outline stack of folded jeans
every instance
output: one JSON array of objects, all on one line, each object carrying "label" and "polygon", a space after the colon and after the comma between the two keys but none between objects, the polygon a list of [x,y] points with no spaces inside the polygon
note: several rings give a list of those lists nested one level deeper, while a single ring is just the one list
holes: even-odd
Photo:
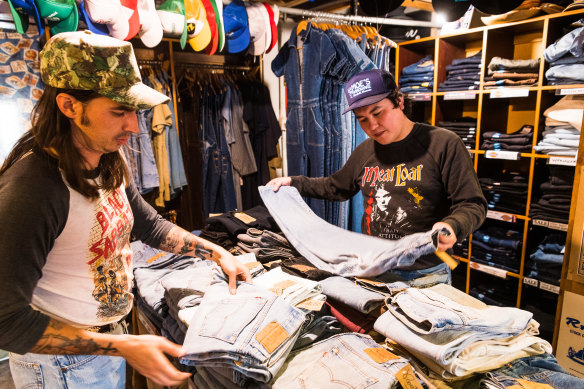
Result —
[{"label": "stack of folded jeans", "polygon": [[399,81],[401,92],[406,94],[423,93],[428,93],[433,91],[434,65],[432,54],[422,59],[415,63],[404,68],[400,76]]},{"label": "stack of folded jeans", "polygon": [[487,131],[483,133],[483,142],[480,149],[487,150],[504,150],[528,153],[532,151],[533,129],[533,125],[523,125],[520,129],[510,133],[503,133],[495,131]]},{"label": "stack of folded jeans", "polygon": [[565,234],[550,234],[545,237],[534,252],[529,255],[529,260],[526,261],[524,273],[527,277],[533,278],[559,286],[564,255],[564,251],[566,238]]},{"label": "stack of folded jeans", "polygon": [[218,282],[207,289],[205,296],[198,308],[196,315],[188,328],[182,348],[184,355],[180,360],[181,363],[192,366],[223,367],[233,369],[232,380],[235,384],[242,386],[250,380],[269,383],[283,365],[295,342],[299,335],[306,318],[304,313],[273,293],[251,284],[239,283],[236,295],[230,295],[227,282]]},{"label": "stack of folded jeans", "polygon": [[482,53],[480,50],[478,53],[472,56],[465,58],[454,59],[451,64],[446,66],[446,80],[438,86],[438,91],[476,90],[479,89],[480,81],[480,74]]},{"label": "stack of folded jeans", "polygon": [[454,255],[465,258],[468,258],[469,250],[468,252],[469,244],[469,240],[470,239],[466,238],[464,240],[459,242],[457,241],[454,245],[452,249]]},{"label": "stack of folded jeans", "polygon": [[539,59],[518,60],[506,59],[499,57],[493,57],[488,66],[488,77],[485,77],[484,88],[511,87],[526,87],[536,85],[538,80],[539,64]]},{"label": "stack of folded jeans", "polygon": [[447,121],[438,121],[438,127],[444,128],[454,132],[461,138],[467,149],[474,149],[476,144],[476,118],[468,117],[459,118]]},{"label": "stack of folded jeans", "polygon": [[482,190],[488,202],[488,208],[495,211],[508,212],[518,214],[524,214],[526,209],[528,184],[527,179],[519,173],[506,173],[494,178],[479,178]]},{"label": "stack of folded jeans", "polygon": [[480,380],[480,387],[486,389],[525,388],[534,388],[536,387],[558,389],[573,388],[580,388],[584,387],[584,380],[564,370],[558,363],[556,358],[548,352],[544,354],[526,357],[515,360],[500,368],[486,373],[484,378]]},{"label": "stack of folded jeans", "polygon": [[542,133],[543,137],[534,148],[537,153],[566,156],[577,156],[580,135],[580,131],[569,124],[553,126],[546,126],[544,131]]},{"label": "stack of folded jeans", "polygon": [[275,268],[253,279],[254,285],[269,291],[279,296],[285,301],[294,306],[300,307],[302,303],[310,302],[315,303],[320,302],[324,303],[326,296],[321,293],[322,287],[318,282],[294,276],[283,272],[281,268]]},{"label": "stack of folded jeans", "polygon": [[575,170],[573,167],[557,166],[550,166],[550,175],[548,180],[539,186],[540,194],[538,199],[531,204],[530,215],[531,219],[539,219],[561,223],[568,223],[571,202],[573,183],[573,178]]},{"label": "stack of folded jeans", "polygon": [[272,261],[285,258],[292,259],[301,255],[293,248],[285,237],[281,233],[277,233],[267,230],[263,230],[255,228],[249,228],[245,233],[237,235],[237,246],[241,249],[246,252],[255,254],[256,258],[262,263],[266,263]]},{"label": "stack of folded jeans", "polygon": [[473,233],[471,256],[471,260],[491,266],[497,267],[505,270],[517,273],[519,272],[521,253],[522,233],[514,230],[505,230],[500,228],[490,227],[483,227]]},{"label": "stack of folded jeans", "polygon": [[425,289],[410,288],[393,296],[387,305],[388,311],[381,315],[375,323],[375,330],[398,344],[416,357],[433,371],[445,379],[459,379],[475,373],[497,369],[516,359],[551,352],[551,345],[546,341],[537,337],[539,324],[532,319],[532,313],[516,308],[489,306],[449,285],[441,284]]},{"label": "stack of folded jeans", "polygon": [[584,83],[584,50],[582,46],[582,41],[584,38],[584,27],[579,27],[569,32],[544,50],[543,58],[550,63],[550,68],[546,71],[545,76],[549,85],[556,85],[579,84]]},{"label": "stack of folded jeans", "polygon": [[516,305],[516,301],[517,287],[513,283],[503,279],[496,279],[487,275],[484,279],[479,279],[477,283],[473,285],[469,291],[469,294],[484,303],[490,305],[504,307],[512,307]]}]

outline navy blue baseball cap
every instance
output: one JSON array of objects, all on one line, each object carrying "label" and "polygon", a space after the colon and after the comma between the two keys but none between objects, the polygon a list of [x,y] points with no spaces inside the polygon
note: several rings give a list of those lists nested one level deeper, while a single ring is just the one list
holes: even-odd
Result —
[{"label": "navy blue baseball cap", "polygon": [[392,74],[384,70],[376,69],[361,72],[350,78],[344,89],[349,107],[342,113],[344,114],[354,109],[376,103],[382,100],[394,91],[398,89]]},{"label": "navy blue baseball cap", "polygon": [[234,0],[227,5],[223,11],[223,18],[227,50],[230,53],[238,53],[246,50],[250,43],[250,34],[248,16],[244,3],[240,0]]},{"label": "navy blue baseball cap", "polygon": [[40,18],[39,12],[35,3],[34,0],[8,0],[11,12],[12,13],[16,29],[18,33],[23,34],[27,31],[29,24],[29,15],[34,17],[36,23],[39,31],[39,35],[44,35],[44,20]]}]

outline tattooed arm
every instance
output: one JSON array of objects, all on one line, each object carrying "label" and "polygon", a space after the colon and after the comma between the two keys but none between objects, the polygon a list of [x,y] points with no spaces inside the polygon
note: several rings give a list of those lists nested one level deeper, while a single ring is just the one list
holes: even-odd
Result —
[{"label": "tattooed arm", "polygon": [[160,336],[146,335],[117,335],[96,333],[70,326],[51,318],[48,325],[40,339],[30,352],[45,354],[71,354],[121,356],[125,358],[128,363],[142,375],[151,379],[159,385],[170,386],[177,385],[189,377],[189,373],[181,372],[174,367],[166,357],[165,354],[175,357],[180,357],[181,346],[175,344]]},{"label": "tattooed arm", "polygon": [[197,257],[214,261],[221,267],[228,277],[229,281],[229,289],[232,294],[235,294],[236,286],[236,281],[238,277],[247,282],[251,282],[251,276],[248,268],[223,248],[217,245],[195,235],[177,226],[175,226],[169,231],[159,249],[173,253]]}]

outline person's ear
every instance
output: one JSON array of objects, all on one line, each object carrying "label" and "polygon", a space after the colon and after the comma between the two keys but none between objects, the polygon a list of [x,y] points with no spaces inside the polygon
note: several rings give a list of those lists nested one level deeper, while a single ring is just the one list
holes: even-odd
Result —
[{"label": "person's ear", "polygon": [[405,96],[401,95],[399,96],[398,97],[398,106],[402,112],[405,108],[404,97]]},{"label": "person's ear", "polygon": [[82,108],[81,107],[81,102],[74,97],[66,93],[59,93],[56,97],[56,102],[59,109],[65,116],[71,119],[76,119],[81,113]]}]

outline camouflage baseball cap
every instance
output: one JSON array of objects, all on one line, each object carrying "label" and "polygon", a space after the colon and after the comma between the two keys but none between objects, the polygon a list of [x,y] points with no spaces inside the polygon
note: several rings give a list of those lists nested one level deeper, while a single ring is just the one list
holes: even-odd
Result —
[{"label": "camouflage baseball cap", "polygon": [[107,36],[95,34],[89,31],[77,31],[57,34],[48,40],[40,54],[40,68],[42,81],[46,84],[57,88],[87,90],[92,90],[117,102],[139,109],[149,108],[169,101],[168,97],[143,84],[131,43]]}]

